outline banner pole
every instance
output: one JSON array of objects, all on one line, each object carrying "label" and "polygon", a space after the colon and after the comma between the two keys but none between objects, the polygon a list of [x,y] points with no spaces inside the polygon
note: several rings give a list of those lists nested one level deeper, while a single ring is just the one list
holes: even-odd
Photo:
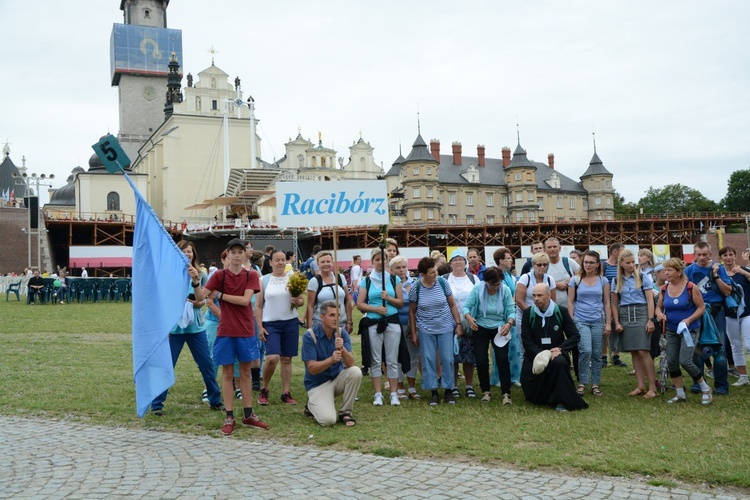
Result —
[{"label": "banner pole", "polygon": [[335,332],[336,338],[341,337],[340,328],[340,314],[341,314],[339,302],[339,293],[340,275],[338,265],[338,261],[337,252],[338,248],[337,239],[337,227],[333,226],[333,256],[334,274],[335,284],[333,288],[336,304],[336,328]]}]

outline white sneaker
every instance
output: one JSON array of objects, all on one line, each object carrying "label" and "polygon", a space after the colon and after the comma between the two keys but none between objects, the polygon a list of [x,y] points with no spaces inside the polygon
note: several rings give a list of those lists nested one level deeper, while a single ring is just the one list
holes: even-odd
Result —
[{"label": "white sneaker", "polygon": [[390,392],[390,405],[393,406],[400,406],[400,401],[397,393],[392,392],[391,394]]},{"label": "white sneaker", "polygon": [[743,386],[750,385],[750,380],[747,375],[741,375],[738,381],[731,385],[736,386]]},{"label": "white sneaker", "polygon": [[374,397],[373,405],[376,406],[383,406],[383,397],[381,393],[376,393]]}]

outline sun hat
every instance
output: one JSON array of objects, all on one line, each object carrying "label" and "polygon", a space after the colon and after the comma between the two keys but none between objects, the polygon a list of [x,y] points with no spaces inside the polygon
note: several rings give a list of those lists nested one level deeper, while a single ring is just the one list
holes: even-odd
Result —
[{"label": "sun hat", "polygon": [[545,370],[549,363],[551,359],[551,350],[545,350],[537,354],[533,361],[532,372],[536,375],[541,374]]},{"label": "sun hat", "polygon": [[467,261],[467,257],[465,251],[461,249],[456,249],[451,253],[449,261],[450,262],[455,258],[459,257],[463,259],[465,261]]}]

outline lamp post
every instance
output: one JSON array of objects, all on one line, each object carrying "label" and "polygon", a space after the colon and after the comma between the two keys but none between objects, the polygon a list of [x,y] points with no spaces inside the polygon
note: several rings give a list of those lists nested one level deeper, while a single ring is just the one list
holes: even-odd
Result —
[{"label": "lamp post", "polygon": [[[23,174],[14,173],[13,177],[17,179],[20,178],[26,188],[27,199],[29,202],[26,207],[27,211],[27,230],[26,230],[28,241],[28,267],[31,268],[31,237],[32,233],[31,198],[37,198],[37,226],[36,230],[37,244],[37,268],[41,275],[41,239],[42,231],[40,226],[43,218],[38,215],[41,211],[40,203],[39,190],[40,186],[44,186],[51,187],[51,184],[46,184],[46,180],[52,180],[55,178],[54,174],[47,175],[43,173],[41,174],[33,173],[30,175],[24,172]],[[31,187],[32,183],[37,188],[32,192]]]}]

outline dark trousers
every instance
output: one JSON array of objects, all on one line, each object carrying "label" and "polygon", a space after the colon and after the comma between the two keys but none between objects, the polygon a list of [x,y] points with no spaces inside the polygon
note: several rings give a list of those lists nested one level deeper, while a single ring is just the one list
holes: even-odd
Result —
[{"label": "dark trousers", "polygon": [[511,381],[509,357],[509,343],[501,348],[494,344],[493,340],[498,331],[497,328],[489,329],[479,326],[479,330],[474,332],[472,337],[474,354],[476,362],[476,367],[482,392],[489,392],[491,387],[490,383],[489,360],[489,346],[491,345],[494,351],[496,362],[498,365],[502,394],[510,394],[511,390]]}]

